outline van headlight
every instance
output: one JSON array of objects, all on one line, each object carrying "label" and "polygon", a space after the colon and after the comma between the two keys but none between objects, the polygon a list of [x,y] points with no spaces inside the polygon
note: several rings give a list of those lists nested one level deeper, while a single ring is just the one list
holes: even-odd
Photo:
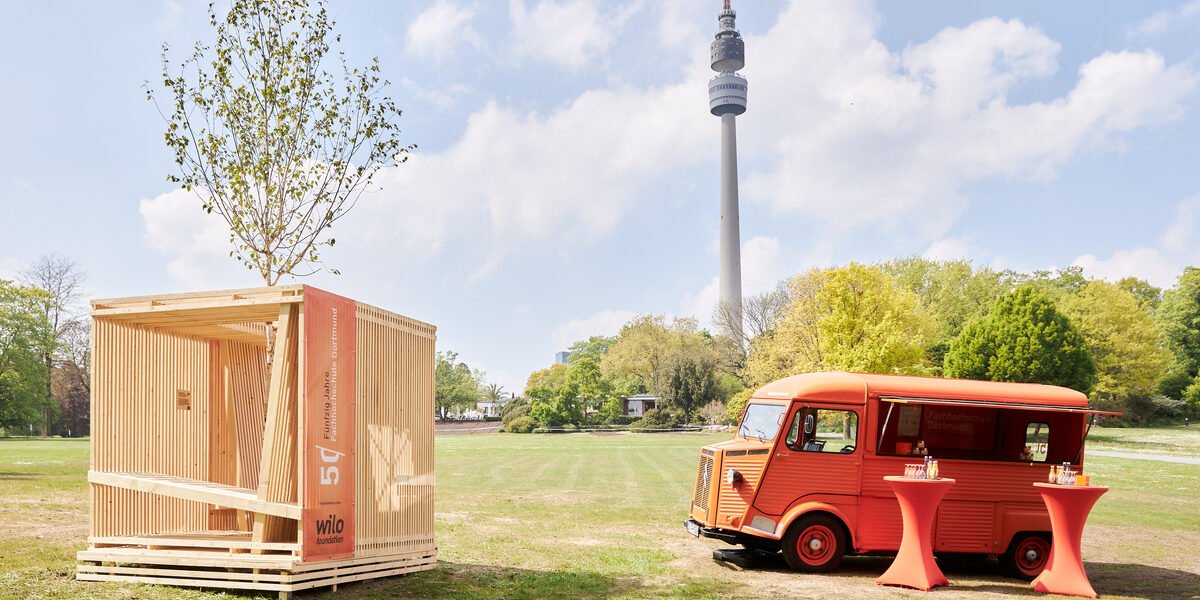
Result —
[{"label": "van headlight", "polygon": [[736,470],[731,467],[727,472],[726,479],[728,484],[732,486],[738,485],[743,479],[742,474]]}]

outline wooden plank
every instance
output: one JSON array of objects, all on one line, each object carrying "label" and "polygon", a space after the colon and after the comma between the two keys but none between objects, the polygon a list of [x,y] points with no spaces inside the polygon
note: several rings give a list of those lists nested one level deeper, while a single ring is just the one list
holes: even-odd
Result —
[{"label": "wooden plank", "polygon": [[221,587],[233,589],[247,589],[271,591],[291,591],[291,586],[286,584],[261,583],[225,580],[221,581],[167,577],[157,577],[126,575],[113,575],[84,572],[76,572],[76,579],[82,581],[90,581],[137,582],[186,587]]},{"label": "wooden plank", "polygon": [[288,285],[266,286],[261,287],[161,294],[91,300],[91,306],[111,306],[115,307],[123,305],[179,302],[222,299],[226,298],[260,296],[288,296],[300,294],[303,290],[304,284],[292,284]]},{"label": "wooden plank", "polygon": [[219,582],[228,581],[258,581],[282,583],[290,576],[283,573],[241,573],[224,570],[204,571],[205,570],[114,566],[92,565],[77,565],[76,569],[77,573],[121,575],[136,575],[156,577],[180,577],[219,580],[208,584],[219,588]]},{"label": "wooden plank", "polygon": [[189,551],[147,550],[136,548],[107,548],[103,549],[91,549],[79,551],[76,555],[78,561],[109,562],[150,565],[168,565],[206,567],[293,570],[299,561],[298,557],[286,555],[244,554],[231,554],[226,552],[193,550]]},{"label": "wooden plank", "polygon": [[[279,308],[275,355],[272,361],[258,485],[258,498],[263,501],[293,503],[297,501],[298,478],[297,449],[298,388],[297,381],[297,356],[299,339],[297,306],[282,304]],[[293,521],[282,521],[267,514],[255,514],[253,542],[293,541],[297,539],[297,523]]]},{"label": "wooden plank", "polygon": [[[229,549],[259,549],[291,552],[299,549],[299,543],[256,543],[251,541],[249,532],[205,532],[194,537],[182,535],[130,536],[93,536],[88,538],[89,544],[126,545],[208,548]],[[233,534],[239,534],[236,538]]]},{"label": "wooden plank", "polygon": [[260,498],[258,493],[252,490],[192,479],[144,473],[114,473],[89,470],[88,481],[94,484],[103,485],[233,508],[289,519],[299,519],[301,512],[298,504],[269,501]]}]

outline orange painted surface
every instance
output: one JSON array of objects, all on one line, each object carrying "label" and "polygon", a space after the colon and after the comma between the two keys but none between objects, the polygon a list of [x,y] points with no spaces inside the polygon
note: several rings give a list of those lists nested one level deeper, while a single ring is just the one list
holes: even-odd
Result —
[{"label": "orange painted surface", "polygon": [[[788,377],[758,389],[747,403],[786,405],[779,432],[769,444],[741,437],[704,448],[712,463],[711,484],[701,491],[702,473],[698,475],[690,517],[704,525],[762,537],[780,538],[795,519],[811,511],[828,512],[846,525],[850,552],[896,552],[904,539],[900,506],[894,492],[883,478],[903,474],[905,464],[922,460],[903,452],[922,443],[939,462],[942,476],[957,480],[931,518],[933,552],[973,553],[996,556],[1005,552],[1015,535],[1021,532],[1050,532],[1050,516],[1032,484],[1045,481],[1050,465],[1072,462],[1082,470],[1083,455],[1079,451],[1085,426],[1086,397],[1076,391],[1051,386],[848,373],[815,373]],[[787,425],[801,410],[849,410],[857,415],[855,450],[849,453],[809,452],[788,447],[784,440]],[[1050,432],[1043,461],[1020,460],[1030,423],[1042,423]],[[771,533],[746,528],[758,517],[777,524]],[[739,485],[728,484],[725,476],[731,467],[743,476]],[[898,424],[903,406],[910,419],[903,431]],[[958,402],[998,402],[1006,405],[966,406]]]},{"label": "orange painted surface", "polygon": [[356,305],[353,300],[305,286],[304,297],[300,411],[302,489],[302,554],[305,560],[353,558],[355,546],[355,391]]},{"label": "orange painted surface", "polygon": [[1094,486],[1064,486],[1045,483],[1034,483],[1049,511],[1054,539],[1046,568],[1032,583],[1035,591],[1094,598],[1098,597],[1087,577],[1083,566],[1081,552],[1081,538],[1084,524],[1090,511],[1101,495],[1108,491],[1108,487]]},{"label": "orange painted surface", "polygon": [[876,580],[876,584],[908,587],[927,591],[938,585],[949,585],[948,581],[933,558],[932,533],[935,513],[941,500],[956,480],[950,479],[923,480],[889,476],[883,479],[894,491],[902,513],[903,537],[897,556],[887,571]]}]

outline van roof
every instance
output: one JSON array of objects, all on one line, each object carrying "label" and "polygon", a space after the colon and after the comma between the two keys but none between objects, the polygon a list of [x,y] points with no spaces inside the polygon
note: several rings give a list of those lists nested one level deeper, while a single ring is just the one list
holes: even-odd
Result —
[{"label": "van roof", "polygon": [[768,399],[810,399],[852,404],[865,404],[867,397],[928,398],[971,401],[1000,402],[1087,409],[1088,399],[1083,393],[1063,387],[1039,384],[996,382],[926,377],[837,372],[824,372],[795,375],[781,379],[766,385],[756,391],[752,397]]}]

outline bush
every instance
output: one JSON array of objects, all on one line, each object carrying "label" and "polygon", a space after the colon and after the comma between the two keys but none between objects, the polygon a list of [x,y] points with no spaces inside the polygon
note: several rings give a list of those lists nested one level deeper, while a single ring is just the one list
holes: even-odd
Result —
[{"label": "bush", "polygon": [[485,416],[483,420],[485,422],[495,422],[502,421],[502,417],[498,416]]},{"label": "bush", "polygon": [[505,426],[506,430],[513,421],[519,418],[529,416],[531,408],[527,403],[516,407],[506,413],[502,414],[502,420]]},{"label": "bush", "polygon": [[636,421],[630,425],[631,428],[654,429],[666,429],[675,428],[683,425],[684,418],[680,413],[672,411],[668,409],[649,409],[640,420]]},{"label": "bush", "polygon": [[610,425],[624,426],[629,425],[639,420],[639,418],[634,416],[628,415],[615,415],[610,421]]},{"label": "bush", "polygon": [[530,433],[537,425],[535,420],[532,417],[525,415],[516,418],[505,424],[504,428],[506,432],[513,433]]},{"label": "bush", "polygon": [[501,419],[506,419],[509,414],[515,410],[520,408],[529,406],[529,401],[527,398],[521,397],[512,400],[501,407],[500,412]]}]

